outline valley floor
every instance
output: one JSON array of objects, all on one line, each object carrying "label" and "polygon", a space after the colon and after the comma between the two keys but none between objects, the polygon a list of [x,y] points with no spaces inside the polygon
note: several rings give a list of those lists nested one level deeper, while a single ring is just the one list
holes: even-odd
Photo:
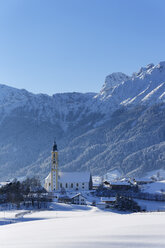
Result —
[{"label": "valley floor", "polygon": [[106,211],[102,211],[94,207],[78,206],[71,206],[63,204],[56,204],[52,211],[27,212],[20,211],[12,211],[0,212],[1,221],[5,221],[11,219],[20,221],[21,222],[8,225],[0,225],[0,247],[3,248],[74,248],[80,247],[85,248],[127,248],[132,247],[134,248],[139,247],[150,248],[154,247],[159,248],[165,248],[165,213],[163,212],[139,213],[129,214]]}]

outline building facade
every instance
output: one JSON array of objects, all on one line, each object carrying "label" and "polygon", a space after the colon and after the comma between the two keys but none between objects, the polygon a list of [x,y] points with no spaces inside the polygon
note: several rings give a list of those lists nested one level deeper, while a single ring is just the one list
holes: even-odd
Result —
[{"label": "building facade", "polygon": [[72,204],[81,205],[86,205],[86,198],[80,193],[78,193],[78,194],[72,197]]}]

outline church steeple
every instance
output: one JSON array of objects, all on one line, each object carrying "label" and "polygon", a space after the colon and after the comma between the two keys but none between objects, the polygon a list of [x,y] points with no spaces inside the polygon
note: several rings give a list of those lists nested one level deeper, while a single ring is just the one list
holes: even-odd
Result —
[{"label": "church steeple", "polygon": [[52,150],[53,152],[58,151],[56,141],[54,139],[53,149]]},{"label": "church steeple", "polygon": [[58,190],[58,153],[56,141],[54,139],[54,143],[52,149],[52,158],[51,173],[51,190],[52,192],[56,190]]}]

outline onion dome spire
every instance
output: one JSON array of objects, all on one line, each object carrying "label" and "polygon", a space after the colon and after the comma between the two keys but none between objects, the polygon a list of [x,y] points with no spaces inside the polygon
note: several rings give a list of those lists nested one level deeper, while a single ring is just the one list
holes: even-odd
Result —
[{"label": "onion dome spire", "polygon": [[54,140],[53,148],[53,152],[58,151],[56,141]]}]

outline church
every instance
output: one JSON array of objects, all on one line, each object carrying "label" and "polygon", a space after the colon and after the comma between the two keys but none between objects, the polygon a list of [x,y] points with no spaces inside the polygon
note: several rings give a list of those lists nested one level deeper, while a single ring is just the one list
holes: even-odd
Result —
[{"label": "church", "polygon": [[73,191],[77,190],[78,191],[91,190],[93,185],[92,184],[92,177],[90,172],[65,172],[59,171],[58,164],[58,151],[56,142],[54,142],[52,151],[51,166],[51,171],[47,177],[45,179],[45,188],[47,191],[48,192],[54,192],[59,190],[64,189],[67,191]]}]

